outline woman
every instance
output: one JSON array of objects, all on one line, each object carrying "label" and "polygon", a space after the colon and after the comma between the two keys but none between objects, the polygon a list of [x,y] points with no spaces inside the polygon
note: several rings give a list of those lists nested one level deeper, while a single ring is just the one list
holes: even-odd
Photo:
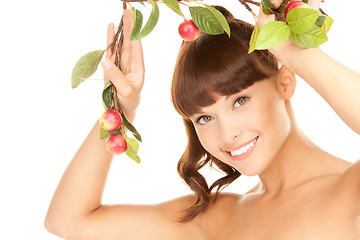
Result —
[{"label": "woman", "polygon": [[[182,44],[174,74],[172,89],[172,98],[175,108],[183,116],[189,139],[188,146],[178,165],[179,173],[196,194],[151,206],[118,205],[110,206],[101,205],[101,198],[112,157],[104,148],[104,142],[98,139],[99,123],[95,125],[69,165],[54,195],[45,223],[47,229],[58,236],[68,239],[290,239],[360,239],[360,163],[353,164],[330,155],[313,144],[301,131],[296,124],[290,102],[296,83],[294,72],[307,81],[355,132],[360,133],[360,114],[357,110],[360,103],[360,98],[356,90],[360,88],[360,75],[337,62],[317,48],[301,49],[289,42],[269,51],[258,51],[250,55],[246,54],[252,26],[234,19],[227,13],[233,37],[202,35],[196,42]],[[118,90],[118,97],[125,112],[130,120],[134,119],[143,82],[144,70],[140,41],[130,42],[132,23],[130,11],[124,11],[125,36],[122,57],[123,74],[112,64],[113,60],[109,51],[103,64],[105,78],[111,80]],[[261,182],[253,189],[244,195],[232,194],[210,194],[211,189],[225,187],[240,175],[259,175]],[[213,162],[228,175],[209,188],[198,170],[207,162]],[[259,23],[262,27],[273,16],[264,16],[260,10]],[[110,24],[108,34],[108,45],[113,38],[114,27]],[[309,2],[317,9],[320,1]],[[278,67],[277,60],[281,61],[283,67]],[[273,1],[278,7],[282,1]]]}]

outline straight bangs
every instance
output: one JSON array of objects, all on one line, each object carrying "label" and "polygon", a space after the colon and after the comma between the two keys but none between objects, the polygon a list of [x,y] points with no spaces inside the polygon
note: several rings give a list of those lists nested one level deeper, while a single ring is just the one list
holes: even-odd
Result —
[{"label": "straight bangs", "polygon": [[218,97],[223,96],[229,96],[249,87],[256,82],[273,76],[277,71],[277,60],[267,51],[258,51],[248,54],[250,37],[254,26],[240,20],[231,20],[229,23],[231,30],[231,37],[229,38],[227,34],[215,35],[211,35],[202,33],[198,39],[192,42],[184,42],[180,48],[172,82],[171,93],[173,104],[176,110],[186,119],[197,113],[203,108],[211,105],[215,103]]}]

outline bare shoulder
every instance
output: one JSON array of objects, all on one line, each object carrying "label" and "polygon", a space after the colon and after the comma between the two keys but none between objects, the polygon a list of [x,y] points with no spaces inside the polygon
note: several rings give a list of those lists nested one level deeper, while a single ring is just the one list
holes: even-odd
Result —
[{"label": "bare shoulder", "polygon": [[221,233],[226,225],[238,208],[238,202],[242,199],[242,195],[231,193],[221,193],[217,196],[213,195],[212,194],[210,203],[206,211],[198,216],[201,222],[202,228],[206,236],[213,236],[210,238],[217,239],[217,234]]},{"label": "bare shoulder", "polygon": [[357,161],[349,165],[346,170],[341,177],[340,184],[341,184],[341,188],[348,192],[353,198],[359,200],[360,202],[360,160]]},{"label": "bare shoulder", "polygon": [[235,207],[236,207],[237,203],[242,199],[243,195],[234,193],[230,193],[224,192],[226,193],[219,193],[216,197],[216,195],[214,192],[211,196],[209,207],[208,211],[211,212],[219,212],[217,211],[223,212],[227,210],[225,209],[231,209]]},{"label": "bare shoulder", "polygon": [[[201,225],[204,221],[204,219],[211,220],[212,222],[212,218],[217,219],[221,218],[221,217],[226,215],[226,212],[230,211],[236,206],[238,201],[241,199],[242,195],[237,194],[233,193],[219,193],[216,197],[216,193],[212,193],[209,204],[206,210],[191,221],[190,220],[191,224],[197,225]],[[175,222],[184,216],[186,210],[196,202],[197,198],[195,195],[189,195],[160,204],[162,210],[168,217],[173,219]]]},{"label": "bare shoulder", "polygon": [[[342,180],[348,182],[348,184],[360,187],[360,160],[357,161],[349,165],[344,173],[342,177]],[[359,190],[360,192],[360,189]]]}]

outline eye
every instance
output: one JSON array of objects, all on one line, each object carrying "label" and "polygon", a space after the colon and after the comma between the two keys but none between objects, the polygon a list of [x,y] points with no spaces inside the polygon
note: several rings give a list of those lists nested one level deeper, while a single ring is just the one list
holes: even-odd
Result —
[{"label": "eye", "polygon": [[244,96],[240,96],[242,97],[237,98],[234,103],[233,105],[234,107],[238,107],[243,105],[247,102],[248,98],[249,97]]},{"label": "eye", "polygon": [[200,117],[199,117],[196,122],[200,124],[201,125],[203,125],[207,123],[213,119],[211,116],[205,115]]}]

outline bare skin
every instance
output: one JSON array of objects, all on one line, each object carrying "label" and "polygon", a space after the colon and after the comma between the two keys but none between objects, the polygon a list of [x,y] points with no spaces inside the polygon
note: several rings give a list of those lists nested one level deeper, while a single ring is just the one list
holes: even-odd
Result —
[{"label": "bare skin", "polygon": [[[281,130],[284,140],[272,157],[267,161],[247,166],[232,162],[231,157],[223,157],[224,162],[228,161],[241,172],[248,171],[259,175],[261,182],[253,189],[244,195],[232,194],[221,194],[215,203],[211,204],[208,209],[191,221],[183,223],[178,222],[183,210],[189,207],[195,200],[195,196],[187,196],[157,205],[102,205],[101,200],[112,157],[104,147],[104,142],[98,139],[99,125],[97,121],[66,170],[53,197],[45,222],[46,229],[51,232],[65,239],[124,239],[128,240],[147,239],[200,239],[244,239],[248,240],[275,239],[314,239],[318,240],[345,239],[360,239],[360,162],[350,163],[326,153],[311,142],[297,126],[292,111],[290,100],[296,85],[295,73],[309,83],[331,106],[350,128],[360,134],[360,114],[358,110],[360,98],[355,89],[360,89],[360,75],[337,62],[317,48],[311,49],[301,49],[288,42],[275,49],[271,50],[284,65],[275,78],[262,81],[251,86],[247,91],[263,90],[262,99],[254,95],[248,106],[267,102],[266,97],[276,99],[273,110],[279,112],[286,126]],[[129,38],[132,26],[131,13],[127,10],[124,14],[125,34],[122,63],[125,67],[122,74],[112,63],[111,53],[107,52],[106,60],[103,64],[105,78],[111,80],[118,89],[118,97],[129,119],[133,121],[139,101],[144,77],[144,68],[140,41],[130,42]],[[204,147],[213,150],[214,154],[225,154],[219,146],[230,146],[233,140],[246,135],[246,139],[259,131],[260,140],[257,147],[264,146],[272,126],[258,121],[256,131],[251,131],[247,122],[235,126],[232,122],[236,115],[226,118],[221,117],[235,112],[226,111],[229,99],[221,99],[203,111],[214,118],[210,125],[196,126],[198,135]],[[207,141],[205,135],[220,131],[217,145]],[[108,45],[113,39],[114,27],[110,24],[108,34]],[[259,13],[259,20],[263,24],[271,19]],[[272,112],[260,111],[265,116],[273,116]],[[320,1],[311,1],[312,6],[318,7]],[[251,115],[258,107],[248,107]],[[276,6],[280,1],[272,1]],[[260,154],[255,149],[253,154]]]}]

